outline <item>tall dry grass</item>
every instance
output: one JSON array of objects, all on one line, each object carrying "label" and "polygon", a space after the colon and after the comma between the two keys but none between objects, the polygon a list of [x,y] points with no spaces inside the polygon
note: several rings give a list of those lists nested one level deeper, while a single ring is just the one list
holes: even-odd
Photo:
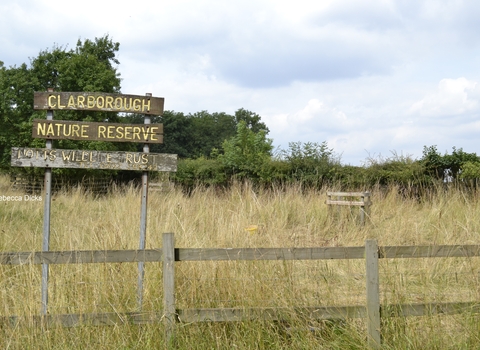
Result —
[{"label": "tall dry grass", "polygon": [[[287,247],[362,246],[366,239],[377,239],[380,245],[478,244],[480,226],[479,197],[457,190],[440,191],[427,201],[402,197],[394,187],[389,190],[371,189],[373,205],[366,226],[358,225],[357,209],[335,208],[329,212],[325,203],[326,191],[305,191],[298,187],[267,191],[255,191],[247,184],[240,183],[225,191],[199,188],[188,196],[178,190],[150,193],[148,207],[147,248],[161,248],[162,232],[175,232],[176,247]],[[204,307],[274,307],[350,305],[365,305],[365,268],[362,260],[331,261],[183,262],[176,265],[176,296],[178,309]],[[140,191],[132,187],[114,189],[108,196],[95,196],[77,189],[54,194],[52,204],[50,250],[137,249],[139,244],[140,218]],[[179,325],[177,343],[180,349],[253,349],[366,348],[364,319],[350,320],[344,323],[314,322],[293,317],[288,324],[266,322],[183,324]],[[410,303],[442,301],[474,301],[479,299],[479,259],[443,259],[385,259],[380,261],[382,303]],[[86,264],[82,265],[50,265],[49,312],[53,314],[136,311],[137,264]],[[163,346],[162,324],[137,326],[125,324],[111,327],[48,328],[0,326],[0,344],[5,348],[155,348]],[[395,318],[383,319],[384,348],[480,348],[477,315]],[[0,201],[0,250],[5,251],[41,251],[44,201]],[[0,316],[39,314],[40,309],[40,267],[30,265],[16,266],[0,265]],[[145,276],[144,311],[162,310],[162,279],[160,263],[147,263]],[[0,196],[24,195],[13,190],[6,178],[0,178]]]}]

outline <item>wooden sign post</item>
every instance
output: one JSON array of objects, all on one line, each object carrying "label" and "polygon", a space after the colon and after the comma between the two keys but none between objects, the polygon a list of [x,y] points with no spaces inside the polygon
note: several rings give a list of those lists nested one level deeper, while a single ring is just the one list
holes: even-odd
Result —
[{"label": "wooden sign post", "polygon": [[[43,236],[42,243],[42,251],[49,251],[50,231],[51,191],[52,175],[51,168],[47,167],[45,170],[44,181],[45,194],[44,211]],[[41,296],[41,314],[46,316],[48,309],[48,287],[49,265],[42,262]],[[53,110],[48,109],[46,114],[46,118],[48,121],[53,120]],[[52,148],[52,140],[46,140],[46,150],[50,151]],[[50,92],[54,90],[49,89]]]},{"label": "wooden sign post", "polygon": [[[32,137],[46,139],[46,148],[25,148],[13,147],[11,153],[11,165],[21,167],[45,167],[45,195],[42,251],[49,251],[50,226],[51,188],[51,168],[66,168],[124,170],[142,170],[142,191],[140,221],[140,250],[145,250],[147,215],[148,183],[148,171],[164,171],[175,172],[177,168],[177,154],[149,154],[149,143],[163,143],[163,124],[151,124],[150,115],[163,115],[164,98],[153,97],[148,93],[144,96],[81,92],[54,92],[50,88],[48,92],[34,92],[34,109],[47,111],[47,120],[35,119],[33,123]],[[77,110],[139,113],[144,115],[144,124],[105,123],[74,121],[53,121],[53,110]],[[113,152],[90,150],[76,150],[56,149],[52,148],[52,141],[58,139],[117,142],[139,142],[144,144],[142,152]],[[42,264],[42,314],[46,316],[48,309],[48,264]],[[138,308],[142,309],[144,268],[143,262],[139,262],[138,289]]]},{"label": "wooden sign post", "polygon": [[[146,237],[147,213],[148,186],[148,172],[145,170],[142,174],[142,186],[141,209],[140,230],[139,249],[144,251],[145,247]],[[143,303],[143,290],[144,268],[144,262],[138,262],[138,271],[137,294],[137,304],[140,311]],[[144,123],[147,128],[151,122],[149,115],[144,115]],[[149,153],[149,143],[144,143],[143,149],[144,155]]]}]

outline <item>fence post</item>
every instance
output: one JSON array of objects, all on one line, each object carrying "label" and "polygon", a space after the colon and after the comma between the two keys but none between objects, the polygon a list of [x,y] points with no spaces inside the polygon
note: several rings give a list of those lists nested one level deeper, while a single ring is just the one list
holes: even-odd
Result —
[{"label": "fence post", "polygon": [[164,314],[165,336],[165,342],[168,349],[173,346],[175,339],[175,326],[176,318],[175,297],[174,274],[175,252],[174,233],[163,233],[163,245],[162,249],[163,261],[163,274],[164,296]]},{"label": "fence post", "polygon": [[[140,227],[140,231],[139,250],[145,250],[146,240],[147,218],[148,190],[148,171],[143,171],[142,176],[142,191],[141,204]],[[137,294],[137,303],[139,311],[141,311],[143,302],[143,291],[144,269],[144,262],[140,261],[138,264],[138,271]],[[144,117],[144,124],[146,125],[151,124],[151,120],[150,116],[145,114]],[[150,148],[148,143],[145,143],[143,147],[143,153],[149,153]],[[152,94],[151,93],[147,93],[146,96],[151,98]]]},{"label": "fence post", "polygon": [[380,348],[381,343],[380,320],[380,302],[379,283],[378,246],[376,240],[366,240],[365,243],[366,271],[366,285],[367,307],[367,320],[368,342],[369,346],[374,349]]},{"label": "fence post", "polygon": [[370,202],[370,193],[368,192],[364,192],[361,197],[361,202],[362,200],[363,204],[364,205],[360,206],[360,221],[361,225],[364,225],[365,223],[365,214],[369,215],[370,214],[369,210]]}]

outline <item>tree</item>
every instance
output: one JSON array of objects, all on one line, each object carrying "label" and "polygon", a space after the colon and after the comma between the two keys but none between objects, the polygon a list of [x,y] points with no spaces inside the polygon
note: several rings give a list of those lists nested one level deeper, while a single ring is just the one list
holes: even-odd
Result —
[{"label": "tree", "polygon": [[[120,76],[115,66],[119,63],[116,57],[116,53],[119,49],[119,44],[112,41],[108,35],[94,40],[78,41],[75,49],[68,50],[60,46],[54,46],[52,50],[41,50],[38,56],[30,60],[30,67],[25,64],[8,68],[0,66],[0,164],[1,168],[10,168],[10,150],[11,146],[26,147],[40,147],[44,145],[44,141],[31,139],[32,120],[36,118],[45,118],[45,112],[33,111],[33,92],[38,91],[44,91],[52,87],[55,91],[120,92]],[[55,118],[60,120],[115,121],[119,120],[116,113],[81,111],[68,111],[55,111]],[[101,145],[69,140],[54,141],[54,148],[96,148],[119,149],[131,148],[131,145]]]},{"label": "tree", "polygon": [[235,124],[238,125],[242,121],[244,121],[247,127],[254,132],[257,133],[263,130],[267,136],[268,132],[269,134],[269,130],[265,123],[261,122],[261,117],[257,114],[253,112],[240,108],[235,113]]},{"label": "tree", "polygon": [[83,42],[78,39],[75,49],[67,50],[63,47],[55,45],[51,51],[45,50],[41,51],[38,57],[31,60],[31,70],[33,74],[39,81],[42,91],[52,88],[57,91],[79,91],[116,93],[120,92],[120,75],[114,65],[120,64],[115,55],[119,49],[119,42],[115,43],[107,36],[100,38],[95,38],[95,42],[88,39]]},{"label": "tree", "polygon": [[10,148],[14,146],[25,146],[31,144],[31,123],[29,122],[33,112],[33,93],[36,86],[38,86],[38,81],[31,73],[26,64],[23,64],[19,67],[13,67],[9,69],[2,67],[0,69],[0,153],[0,168],[8,168],[10,165]]},{"label": "tree", "polygon": [[213,149],[220,149],[224,141],[234,136],[236,131],[236,126],[233,116],[223,113],[209,113],[206,111],[200,111],[189,116],[192,122],[192,143],[191,158],[206,157],[210,156]]},{"label": "tree", "polygon": [[[165,111],[163,115],[158,117],[152,117],[152,123],[164,123],[164,144],[152,145],[151,152],[173,153],[177,154],[181,158],[187,158],[194,159],[203,157],[207,158],[211,156],[212,151],[223,153],[222,146],[223,142],[230,139],[236,135],[237,131],[238,122],[244,122],[248,129],[256,133],[260,131],[266,132],[264,124],[260,122],[260,116],[251,112],[240,109],[244,115],[245,119],[249,120],[250,124],[238,116],[238,118],[223,112],[218,112],[210,113],[207,111],[202,111],[186,115],[180,112],[169,111]],[[126,117],[126,120],[133,123],[143,123],[143,119],[141,115],[131,115]]]},{"label": "tree", "polygon": [[158,117],[154,117],[154,120],[159,123],[163,123],[164,131],[164,140],[162,144],[158,144],[152,145],[151,150],[153,152],[177,154],[179,158],[192,158],[193,141],[192,134],[192,120],[182,112],[164,111],[163,115]]},{"label": "tree", "polygon": [[222,146],[223,150],[223,154],[219,155],[219,159],[230,173],[240,178],[248,178],[253,180],[261,178],[266,165],[271,159],[273,146],[271,139],[266,138],[266,132],[262,130],[256,133],[248,128],[245,121],[240,121],[237,126],[236,135],[230,139],[225,141]]}]

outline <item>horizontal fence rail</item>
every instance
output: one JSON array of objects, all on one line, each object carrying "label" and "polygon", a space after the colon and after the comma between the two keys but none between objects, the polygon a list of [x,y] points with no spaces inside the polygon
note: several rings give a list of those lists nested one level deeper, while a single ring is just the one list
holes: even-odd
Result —
[{"label": "horizontal fence rail", "polygon": [[[318,307],[270,308],[224,308],[220,309],[208,308],[177,310],[177,319],[182,322],[216,322],[264,320],[279,321],[284,320],[286,315],[295,315],[310,319],[323,320],[330,320],[356,318],[366,318],[366,306],[320,306]],[[149,324],[162,322],[165,314],[162,309],[158,311],[126,312],[114,312],[83,314],[74,314],[35,316],[0,316],[0,323],[15,326],[23,324],[37,325],[56,325],[66,327],[71,327],[89,325],[99,326],[106,325],[133,324]],[[435,315],[453,315],[467,312],[480,313],[480,303],[474,302],[457,302],[455,303],[429,303],[407,304],[393,304],[386,306],[380,306],[381,316],[388,317],[426,316]]]},{"label": "horizontal fence rail", "polygon": [[[356,206],[368,206],[372,204],[370,197],[370,192],[327,192],[327,196],[326,205],[335,205]],[[353,199],[357,197],[359,199]]]},{"label": "horizontal fence rail", "polygon": [[[173,234],[165,233],[163,237],[163,247],[158,249],[134,250],[100,250],[33,252],[0,252],[0,265],[16,265],[110,263],[163,262],[164,309],[155,311],[52,315],[26,316],[0,316],[0,323],[13,325],[26,324],[59,325],[69,327],[84,325],[111,325],[128,323],[139,324],[164,322],[168,338],[173,336],[176,322],[216,322],[256,320],[283,320],[289,316],[294,315],[309,319],[334,319],[367,318],[369,344],[376,348],[380,343],[380,317],[391,317],[418,316],[445,314],[450,315],[466,312],[480,313],[480,303],[476,301],[468,302],[457,302],[381,305],[379,295],[378,259],[439,258],[468,258],[480,256],[480,245],[395,246],[378,246],[375,240],[367,240],[365,246],[355,247],[271,248],[175,248]],[[189,261],[240,261],[283,260],[332,260],[364,259],[366,263],[366,283],[367,305],[298,307],[284,308],[200,308],[179,310],[175,308],[175,289],[174,266],[176,262]]]},{"label": "horizontal fence rail", "polygon": [[162,261],[162,250],[150,249],[152,250],[99,250],[77,251],[59,251],[37,252],[22,252],[4,253],[0,252],[0,264],[8,265],[41,264],[47,263],[50,264],[74,264],[97,263],[109,263],[132,262],[157,262]]},{"label": "horizontal fence rail", "polygon": [[[175,248],[175,261],[223,261],[246,260],[315,260],[338,259],[365,259],[365,247],[320,247],[318,248]],[[96,250],[74,251],[24,252],[0,252],[0,264],[4,265],[43,264],[41,263],[56,264],[112,263],[129,262],[163,262],[163,257],[161,249],[129,250]],[[440,245],[436,246],[390,246],[378,247],[379,258],[418,258],[475,257],[480,256],[480,245]]]}]

